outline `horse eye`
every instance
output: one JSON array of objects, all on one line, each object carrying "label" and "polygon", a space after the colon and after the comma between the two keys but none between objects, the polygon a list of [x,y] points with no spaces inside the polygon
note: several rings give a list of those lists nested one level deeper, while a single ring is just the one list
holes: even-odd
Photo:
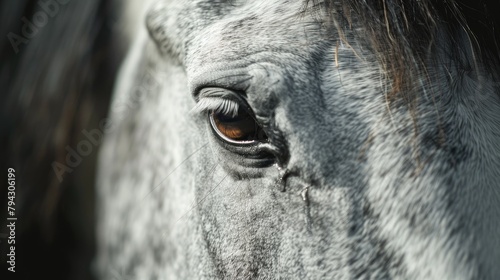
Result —
[{"label": "horse eye", "polygon": [[215,132],[225,141],[235,144],[243,144],[252,143],[256,141],[263,141],[267,139],[267,137],[263,130],[257,123],[253,117],[245,110],[240,108],[235,116],[227,114],[214,112],[210,112],[210,123]]}]

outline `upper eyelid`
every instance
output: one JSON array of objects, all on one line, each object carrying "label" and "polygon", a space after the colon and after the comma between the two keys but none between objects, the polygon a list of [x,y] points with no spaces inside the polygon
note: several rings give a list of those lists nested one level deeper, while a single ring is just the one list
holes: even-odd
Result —
[{"label": "upper eyelid", "polygon": [[193,113],[200,113],[212,111],[219,113],[227,114],[227,115],[231,114],[233,117],[237,115],[240,109],[244,109],[250,112],[252,112],[251,108],[248,104],[245,97],[247,93],[237,90],[229,89],[221,87],[205,87],[198,90],[195,96],[196,104],[191,111]]},{"label": "upper eyelid", "polygon": [[222,87],[212,86],[208,86],[210,87],[206,87],[199,89],[195,95],[195,99],[197,100],[206,97],[224,97],[229,95],[234,94],[234,91]]},{"label": "upper eyelid", "polygon": [[219,97],[207,97],[205,98],[201,98],[194,107],[189,111],[192,113],[202,113],[212,111],[223,114],[227,115],[231,115],[232,117],[237,116],[240,105],[238,102],[232,100]]},{"label": "upper eyelid", "polygon": [[196,78],[196,76],[191,82],[190,91],[194,98],[198,98],[198,96],[204,92],[211,90],[221,92],[225,91],[240,92],[246,93],[246,91],[249,86],[247,83],[253,79],[253,76],[246,73],[246,70],[239,69],[232,69],[230,75],[229,73],[225,73],[216,78],[211,77],[210,79],[206,79],[207,75],[203,75]]}]

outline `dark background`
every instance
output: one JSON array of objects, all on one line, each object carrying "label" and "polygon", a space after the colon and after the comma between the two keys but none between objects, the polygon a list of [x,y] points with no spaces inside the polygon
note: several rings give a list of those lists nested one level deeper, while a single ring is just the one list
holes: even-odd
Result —
[{"label": "dark background", "polygon": [[[120,10],[112,1],[90,0],[48,0],[34,1],[22,0],[0,2],[0,92],[1,96],[0,127],[1,182],[0,197],[0,234],[7,234],[7,168],[15,168],[16,180],[16,273],[7,272],[7,239],[0,238],[1,279],[94,279],[91,267],[96,248],[95,241],[95,175],[98,146],[75,167],[71,173],[64,173],[62,182],[58,179],[52,165],[55,161],[65,165],[68,148],[76,149],[79,140],[84,139],[83,129],[93,130],[106,115],[117,69],[128,45],[123,32],[118,26]],[[38,26],[26,43],[21,43],[17,54],[9,38],[10,32],[23,37],[24,18],[33,23],[37,20]],[[53,3],[44,9],[40,3]],[[45,13],[46,21],[40,13]]]}]

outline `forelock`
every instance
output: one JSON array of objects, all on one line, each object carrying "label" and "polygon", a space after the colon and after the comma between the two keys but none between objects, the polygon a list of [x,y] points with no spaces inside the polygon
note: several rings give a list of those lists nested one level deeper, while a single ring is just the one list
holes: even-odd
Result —
[{"label": "forelock", "polygon": [[[419,79],[426,75],[426,67],[436,54],[444,50],[450,58],[457,61],[465,67],[474,70],[480,70],[497,71],[500,58],[498,44],[500,20],[496,19],[489,13],[497,5],[492,1],[479,0],[473,3],[469,1],[393,0],[376,0],[370,1],[348,0],[304,0],[304,12],[310,12],[319,17],[338,30],[339,40],[345,40],[344,33],[353,32],[353,22],[363,30],[357,37],[365,39],[376,55],[392,83],[392,90],[388,95],[391,102],[402,98],[409,106],[420,90],[414,87]],[[472,69],[480,64],[483,69]],[[441,45],[443,41],[447,42],[447,46]]]}]

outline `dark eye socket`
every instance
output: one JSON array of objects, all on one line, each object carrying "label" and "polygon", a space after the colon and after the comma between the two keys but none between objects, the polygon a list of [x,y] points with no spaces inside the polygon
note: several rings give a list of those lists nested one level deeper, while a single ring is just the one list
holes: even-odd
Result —
[{"label": "dark eye socket", "polygon": [[209,115],[211,125],[215,132],[225,141],[234,144],[248,144],[267,140],[267,136],[262,129],[249,112],[242,108],[238,108],[238,112],[235,116],[227,114],[214,112],[210,112]]}]

